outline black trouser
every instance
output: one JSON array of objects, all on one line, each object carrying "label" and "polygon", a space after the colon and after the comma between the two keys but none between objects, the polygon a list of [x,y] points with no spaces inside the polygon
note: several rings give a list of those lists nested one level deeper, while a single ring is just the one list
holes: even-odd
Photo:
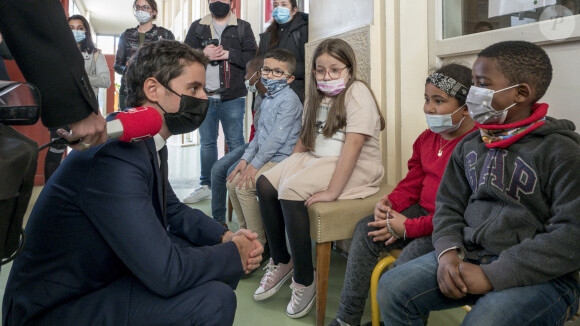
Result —
[{"label": "black trouser", "polygon": [[[261,216],[263,221],[267,239],[270,249],[271,256],[275,264],[283,263],[286,264],[292,258],[294,266],[294,279],[296,283],[307,286],[311,285],[313,281],[313,275],[312,252],[308,211],[303,201],[279,200],[277,191],[266,177],[260,176],[256,183],[256,187],[259,200]],[[290,247],[292,254],[291,258],[286,245],[285,230],[288,234]]]}]

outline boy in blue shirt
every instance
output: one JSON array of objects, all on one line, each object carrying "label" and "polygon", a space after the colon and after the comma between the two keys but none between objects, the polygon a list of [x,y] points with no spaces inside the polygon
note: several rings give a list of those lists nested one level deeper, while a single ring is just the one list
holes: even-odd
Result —
[{"label": "boy in blue shirt", "polygon": [[298,139],[301,128],[303,107],[298,96],[288,85],[295,79],[293,75],[296,65],[296,60],[293,54],[287,50],[279,48],[269,51],[264,57],[264,64],[261,70],[261,82],[267,90],[266,96],[263,100],[259,120],[259,129],[236,167],[228,177],[227,187],[236,216],[241,226],[246,225],[247,229],[258,234],[258,241],[264,246],[266,242],[255,185],[255,180],[262,174],[290,155]]},{"label": "boy in blue shirt", "polygon": [[508,41],[492,45],[480,52],[473,66],[473,84],[467,98],[469,113],[480,130],[465,137],[456,147],[448,164],[437,194],[433,238],[435,251],[391,270],[381,278],[377,297],[383,319],[387,325],[423,325],[422,317],[430,312],[468,304],[475,305],[463,322],[468,325],[560,325],[571,318],[578,309],[580,254],[580,172],[580,137],[571,121],[546,117],[548,105],[536,102],[545,94],[552,77],[552,68],[549,57],[540,47],[524,41]]}]

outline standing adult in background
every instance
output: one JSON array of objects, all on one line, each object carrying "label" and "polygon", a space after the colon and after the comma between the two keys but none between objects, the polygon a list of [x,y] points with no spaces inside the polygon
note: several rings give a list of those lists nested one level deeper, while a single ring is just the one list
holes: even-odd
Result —
[{"label": "standing adult in background", "polygon": [[305,66],[304,62],[305,58],[305,45],[308,41],[308,14],[300,12],[299,13],[296,0],[274,0],[273,5],[274,9],[272,13],[273,20],[271,24],[267,29],[265,33],[260,34],[259,53],[263,55],[270,50],[276,48],[283,48],[291,52],[296,57],[296,69],[294,73],[295,79],[290,86],[296,93],[299,97],[302,103],[304,103],[305,91]]},{"label": "standing adult in background", "polygon": [[128,29],[119,36],[119,43],[114,66],[115,71],[119,74],[123,76],[119,92],[119,110],[125,109],[125,100],[127,96],[127,90],[125,78],[124,76],[131,57],[138,49],[142,45],[147,42],[156,41],[162,39],[174,40],[175,38],[172,32],[162,27],[159,27],[152,22],[156,19],[157,11],[157,4],[155,0],[135,0],[133,6],[134,15],[139,23],[137,27]]},{"label": "standing adult in background", "polygon": [[[91,29],[87,20],[82,15],[74,15],[68,18],[68,22],[78,47],[84,59],[84,67],[88,75],[89,81],[96,98],[98,98],[98,92],[99,88],[108,88],[111,83],[109,70],[104,55],[102,55],[101,50],[97,49],[92,37]],[[66,148],[66,144],[54,144],[48,148],[45,159],[45,164],[44,169],[46,182],[58,167]],[[51,141],[60,137],[54,128],[49,129]]]},{"label": "standing adult in background", "polygon": [[245,107],[245,97],[247,93],[245,85],[245,66],[256,55],[257,47],[254,35],[249,23],[236,17],[231,11],[231,0],[208,0],[210,13],[204,17],[193,22],[190,27],[184,42],[195,49],[201,49],[210,60],[206,73],[207,84],[206,89],[210,103],[209,110],[203,123],[199,129],[201,148],[201,167],[200,186],[184,199],[184,203],[194,203],[207,198],[211,196],[211,170],[218,157],[217,140],[220,120],[221,121],[226,141],[229,151],[233,151],[237,148],[244,145],[243,126]]}]

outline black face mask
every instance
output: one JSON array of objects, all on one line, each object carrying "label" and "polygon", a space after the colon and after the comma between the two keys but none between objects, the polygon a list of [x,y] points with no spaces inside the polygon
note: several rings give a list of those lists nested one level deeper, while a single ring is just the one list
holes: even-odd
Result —
[{"label": "black face mask", "polygon": [[174,113],[168,113],[157,103],[164,112],[164,116],[167,127],[172,135],[176,135],[191,132],[197,129],[203,123],[209,107],[209,100],[199,99],[191,96],[178,94],[170,88],[166,87],[170,91],[181,98],[178,112]]},{"label": "black face mask", "polygon": [[227,16],[230,11],[230,4],[228,4],[218,1],[209,4],[209,9],[210,11],[215,17],[220,18]]}]

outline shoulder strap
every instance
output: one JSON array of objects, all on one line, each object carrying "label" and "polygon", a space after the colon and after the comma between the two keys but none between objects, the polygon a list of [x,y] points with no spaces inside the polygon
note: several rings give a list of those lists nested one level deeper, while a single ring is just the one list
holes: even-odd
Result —
[{"label": "shoulder strap", "polygon": [[[293,39],[301,57],[302,57],[302,52],[300,48],[300,31],[301,30],[297,29],[292,34]],[[303,62],[303,57],[302,60]]]},{"label": "shoulder strap", "polygon": [[241,19],[237,19],[238,23],[237,29],[238,33],[239,40],[240,44],[241,44],[243,37],[245,34],[246,27],[245,25]]},{"label": "shoulder strap", "polygon": [[[203,28],[201,24],[198,24],[196,27],[195,32],[196,36],[200,38],[204,37],[203,36],[202,28],[203,30]],[[210,30],[211,32],[211,27]]]}]

